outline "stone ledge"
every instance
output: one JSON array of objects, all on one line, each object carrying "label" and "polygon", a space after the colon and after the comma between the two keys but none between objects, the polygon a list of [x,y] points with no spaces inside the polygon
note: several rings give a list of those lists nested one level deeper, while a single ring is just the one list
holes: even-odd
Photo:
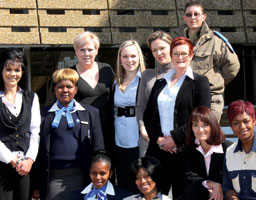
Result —
[{"label": "stone ledge", "polygon": [[83,15],[82,10],[65,10],[65,15],[51,15],[46,13],[46,10],[39,10],[40,20],[40,25],[43,26],[58,26],[79,27],[83,26],[98,27],[108,27],[110,26],[108,18],[108,11],[106,10],[101,10],[100,15]]},{"label": "stone ledge", "polygon": [[152,16],[151,11],[135,11],[134,15],[118,15],[117,16],[116,11],[110,11],[110,18],[112,27],[139,27],[176,27],[177,25],[177,20],[175,11],[170,11],[169,10],[168,15],[153,15]]},{"label": "stone ledge", "polygon": [[0,36],[1,44],[40,44],[38,29],[39,28],[30,28],[30,31],[32,32],[13,32],[12,33],[11,28],[6,28],[0,27]]},{"label": "stone ledge", "polygon": [[175,10],[175,1],[173,0],[133,0],[126,0],[128,1],[122,0],[108,0],[110,9],[125,9],[125,10],[129,9],[133,9],[152,10]]},{"label": "stone ledge", "polygon": [[36,1],[34,0],[0,0],[0,8],[25,8],[29,9],[30,8],[36,8]]},{"label": "stone ledge", "polygon": [[31,10],[33,9],[28,10],[29,12],[29,14],[10,14],[10,13],[9,9],[0,9],[0,18],[1,18],[0,22],[0,26],[38,26],[37,14],[35,9]]},{"label": "stone ledge", "polygon": [[107,0],[38,0],[38,5],[39,9],[78,9],[106,9],[108,8],[107,4]]}]

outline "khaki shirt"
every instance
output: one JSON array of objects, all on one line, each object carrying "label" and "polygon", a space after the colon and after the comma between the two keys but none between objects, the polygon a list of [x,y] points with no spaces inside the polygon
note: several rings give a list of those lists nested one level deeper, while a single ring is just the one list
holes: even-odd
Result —
[{"label": "khaki shirt", "polygon": [[[221,94],[224,92],[225,86],[233,80],[239,71],[240,65],[238,58],[236,53],[232,53],[224,41],[214,34],[212,30],[208,26],[205,21],[201,28],[199,38],[194,47],[194,55],[192,59],[191,64],[193,71],[199,74],[204,75],[209,79],[211,92],[213,96],[213,94]],[[173,38],[180,36],[184,36],[184,29],[188,26],[184,25],[174,30],[171,34]]]}]

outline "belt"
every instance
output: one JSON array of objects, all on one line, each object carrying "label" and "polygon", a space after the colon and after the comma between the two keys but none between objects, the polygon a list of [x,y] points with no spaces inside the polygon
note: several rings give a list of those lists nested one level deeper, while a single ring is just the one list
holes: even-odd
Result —
[{"label": "belt", "polygon": [[123,116],[128,117],[134,117],[135,115],[135,106],[127,106],[123,108],[119,107],[115,107],[114,110],[115,111],[115,115],[119,117]]}]

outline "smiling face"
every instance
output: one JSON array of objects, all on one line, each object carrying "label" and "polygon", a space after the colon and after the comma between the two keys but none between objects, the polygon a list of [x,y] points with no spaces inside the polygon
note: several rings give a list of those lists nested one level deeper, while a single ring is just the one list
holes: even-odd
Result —
[{"label": "smiling face", "polygon": [[92,164],[90,171],[90,178],[93,184],[96,189],[102,188],[108,181],[108,180],[112,173],[110,170],[110,166],[106,163],[104,162],[100,162],[100,161]]},{"label": "smiling face", "polygon": [[78,56],[79,63],[80,65],[85,66],[91,66],[93,64],[98,53],[98,49],[95,48],[95,45],[93,41],[91,40],[83,46],[79,46],[75,51],[77,58]]},{"label": "smiling face", "polygon": [[190,54],[189,53],[189,46],[185,44],[181,44],[183,45],[179,45],[173,48],[172,55],[172,60],[173,66],[174,66],[176,70],[182,69],[186,69],[189,65],[190,62],[192,58]]},{"label": "smiling face", "polygon": [[64,107],[67,107],[68,105],[73,99],[77,91],[77,87],[74,85],[72,81],[68,80],[62,80],[58,82],[54,88],[55,93],[56,97],[59,101]]},{"label": "smiling face", "polygon": [[243,142],[249,141],[253,139],[254,134],[254,130],[255,122],[252,118],[251,116],[244,112],[243,114],[239,114],[234,117],[231,123],[231,127],[233,131],[235,136],[236,136]]},{"label": "smiling face", "polygon": [[145,194],[143,195],[145,196],[149,195],[153,193],[156,193],[157,195],[157,189],[156,184],[152,179],[151,177],[145,169],[141,168],[140,168],[137,173],[136,176],[136,184],[141,193]]},{"label": "smiling face", "polygon": [[198,122],[196,121],[192,122],[192,129],[195,136],[200,142],[201,144],[206,142],[206,141],[210,136],[211,132],[211,128],[209,124],[200,120]]},{"label": "smiling face", "polygon": [[135,46],[133,45],[125,47],[123,50],[122,50],[120,55],[121,59],[121,63],[123,67],[126,72],[132,72],[137,71],[137,70],[139,66],[139,55],[137,50]]},{"label": "smiling face", "polygon": [[171,62],[170,51],[170,45],[166,42],[165,41],[160,39],[155,39],[151,44],[151,50],[154,57],[159,63],[163,65],[163,64],[167,64]]},{"label": "smiling face", "polygon": [[18,86],[18,82],[19,82],[22,76],[22,69],[21,65],[15,65],[11,64],[9,65],[4,67],[2,71],[2,75],[5,87],[16,87]]},{"label": "smiling face", "polygon": [[206,18],[206,14],[204,14],[200,6],[190,6],[186,8],[185,13],[183,17],[184,22],[185,22],[190,30],[194,30],[200,28],[205,20]]}]

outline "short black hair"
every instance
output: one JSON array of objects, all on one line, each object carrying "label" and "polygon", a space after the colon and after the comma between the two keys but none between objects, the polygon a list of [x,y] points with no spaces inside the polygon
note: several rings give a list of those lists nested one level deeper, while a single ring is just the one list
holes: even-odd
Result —
[{"label": "short black hair", "polygon": [[155,158],[154,157],[144,156],[146,157],[142,157],[135,160],[131,163],[130,171],[130,175],[131,179],[135,182],[137,173],[141,168],[144,169],[156,184],[158,191],[159,189],[161,179],[161,175],[162,171],[160,162]]},{"label": "short black hair", "polygon": [[110,170],[111,168],[111,160],[107,154],[103,152],[99,152],[99,153],[95,155],[92,159],[91,164],[91,168],[93,164],[97,162],[103,162],[109,165]]},{"label": "short black hair", "polygon": [[4,87],[5,88],[2,74],[4,67],[6,67],[10,65],[20,65],[22,68],[22,75],[21,79],[18,83],[18,85],[23,91],[27,92],[28,90],[28,73],[26,65],[27,63],[26,58],[24,54],[20,49],[14,48],[10,48],[3,50],[0,54],[0,69],[1,73],[0,80],[0,90],[3,91],[4,91]]},{"label": "short black hair", "polygon": [[185,11],[183,12],[185,12],[187,8],[193,6],[197,6],[201,7],[202,13],[205,14],[205,8],[203,4],[204,3],[202,3],[198,1],[192,1],[187,3],[186,3],[185,7]]}]

